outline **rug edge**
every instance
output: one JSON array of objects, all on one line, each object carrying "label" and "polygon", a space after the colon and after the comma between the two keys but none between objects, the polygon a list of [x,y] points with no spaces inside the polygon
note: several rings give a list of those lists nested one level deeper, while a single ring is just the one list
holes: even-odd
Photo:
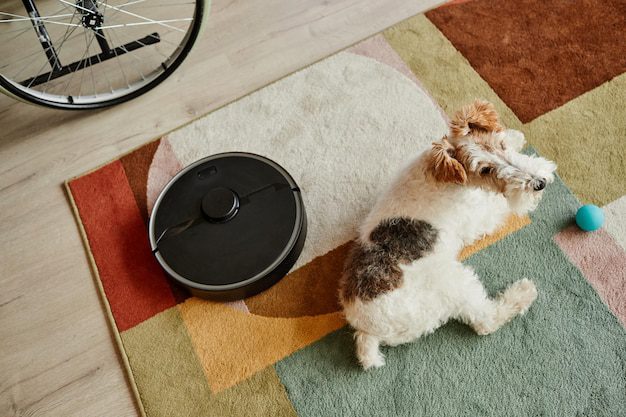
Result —
[{"label": "rug edge", "polygon": [[[83,177],[93,173],[118,160],[121,160],[122,158],[135,152],[141,148],[152,143],[163,140],[171,131],[159,136],[153,137],[147,141],[124,152],[111,159],[99,164],[92,168],[70,177],[66,179],[63,183],[65,188],[67,192],[71,195],[71,191],[68,184]],[[72,206],[74,204],[73,197],[70,202]]]},{"label": "rug edge", "polygon": [[64,181],[63,186],[68,196],[74,219],[77,224],[79,230],[79,234],[88,259],[89,266],[93,277],[93,281],[96,285],[98,294],[106,316],[109,327],[112,332],[119,355],[122,360],[124,370],[131,389],[136,408],[138,410],[141,417],[147,417],[141,397],[122,341],[120,333],[117,327],[107,298],[102,284],[97,266],[90,247],[87,235],[81,220],[80,214],[72,193],[69,183],[102,167],[100,166],[82,175]]}]

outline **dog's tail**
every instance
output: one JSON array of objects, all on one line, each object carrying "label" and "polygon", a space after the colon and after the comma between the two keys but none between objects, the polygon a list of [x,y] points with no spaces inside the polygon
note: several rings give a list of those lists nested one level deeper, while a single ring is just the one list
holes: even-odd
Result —
[{"label": "dog's tail", "polygon": [[477,100],[471,104],[464,107],[456,113],[450,124],[451,134],[451,138],[460,137],[465,136],[473,132],[487,132],[500,131],[503,129],[499,122],[497,113],[493,105],[487,101]]},{"label": "dog's tail", "polygon": [[364,370],[374,367],[375,368],[381,367],[385,364],[384,357],[379,349],[380,343],[380,339],[370,334],[357,330],[355,334],[356,350],[357,357]]}]

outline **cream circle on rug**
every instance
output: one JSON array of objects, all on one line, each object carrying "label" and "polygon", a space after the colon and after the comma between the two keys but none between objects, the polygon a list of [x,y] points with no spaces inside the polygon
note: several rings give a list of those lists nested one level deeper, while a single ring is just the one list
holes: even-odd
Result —
[{"label": "cream circle on rug", "polygon": [[[220,152],[237,151],[257,153],[274,160],[289,171],[301,188],[308,217],[308,236],[304,249],[295,267],[302,265],[355,237],[357,225],[373,204],[377,195],[402,166],[447,132],[447,126],[440,110],[420,87],[392,67],[370,58],[347,52],[343,52],[287,77],[171,133],[165,141],[182,167],[202,158]],[[164,181],[148,180],[148,194],[154,199],[155,189]],[[149,178],[163,177],[157,166],[152,166]],[[159,167],[165,166],[159,157]]]}]

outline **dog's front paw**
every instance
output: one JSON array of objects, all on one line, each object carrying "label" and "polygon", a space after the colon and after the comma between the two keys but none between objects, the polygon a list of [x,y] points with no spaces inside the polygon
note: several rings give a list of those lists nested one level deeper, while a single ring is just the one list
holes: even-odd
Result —
[{"label": "dog's front paw", "polygon": [[513,213],[521,216],[529,213],[536,209],[543,195],[543,191],[531,192],[516,190],[505,194],[510,209]]},{"label": "dog's front paw", "polygon": [[502,132],[502,138],[506,145],[517,152],[520,152],[526,143],[524,134],[520,131],[513,129],[507,129]]},{"label": "dog's front paw", "polygon": [[551,184],[554,180],[554,174],[557,168],[556,163],[542,157],[535,156],[533,159],[533,172],[536,177],[544,180],[546,184]]}]

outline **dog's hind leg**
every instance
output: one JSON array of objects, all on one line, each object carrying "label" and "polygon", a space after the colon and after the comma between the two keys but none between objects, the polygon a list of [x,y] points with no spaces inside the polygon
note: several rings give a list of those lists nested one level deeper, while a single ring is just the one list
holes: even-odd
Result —
[{"label": "dog's hind leg", "polygon": [[363,368],[366,370],[370,368],[376,368],[384,366],[385,362],[384,357],[379,349],[380,343],[380,339],[370,334],[357,330],[355,334],[356,348],[356,354],[359,361]]},{"label": "dog's hind leg", "polygon": [[461,301],[460,312],[457,318],[468,324],[480,335],[486,335],[494,332],[513,318],[526,312],[537,296],[536,286],[529,279],[522,279],[512,284],[502,293],[490,299],[474,272],[470,270],[474,278],[473,282],[466,281],[465,294],[465,298]]}]

